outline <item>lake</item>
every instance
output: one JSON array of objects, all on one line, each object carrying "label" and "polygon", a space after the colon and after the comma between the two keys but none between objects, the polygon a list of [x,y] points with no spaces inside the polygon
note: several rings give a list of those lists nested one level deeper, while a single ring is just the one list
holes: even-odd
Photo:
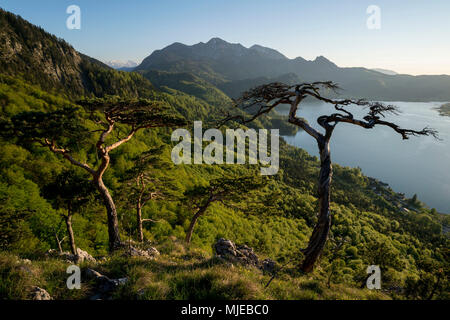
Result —
[{"label": "lake", "polygon": [[[401,136],[388,127],[379,126],[372,129],[365,129],[351,124],[339,123],[334,132],[331,141],[331,151],[332,161],[341,165],[355,167],[360,167],[365,175],[376,178],[388,184],[397,192],[405,193],[407,197],[417,194],[419,200],[443,213],[450,213],[450,117],[440,116],[436,108],[445,103],[441,102],[416,103],[412,102],[388,102],[399,108],[402,113],[398,115],[389,115],[386,119],[406,128],[420,130],[427,125],[437,130],[442,141],[426,136],[411,137],[407,140],[402,140]],[[323,103],[313,103],[303,102],[297,115],[304,118],[317,129],[323,129],[315,122],[318,116],[335,112],[334,106]],[[318,156],[318,151],[316,141],[303,131],[299,131],[295,136],[282,136],[290,144],[307,150],[310,154]],[[366,113],[357,106],[352,106],[348,109],[356,117],[360,118]]]}]

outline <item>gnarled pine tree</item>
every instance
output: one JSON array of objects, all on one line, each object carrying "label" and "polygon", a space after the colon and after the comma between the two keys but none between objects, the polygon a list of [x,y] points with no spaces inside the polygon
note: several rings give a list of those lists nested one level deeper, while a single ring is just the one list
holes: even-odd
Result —
[{"label": "gnarled pine tree", "polygon": [[[347,123],[359,126],[365,129],[371,129],[377,126],[387,126],[399,134],[403,139],[407,139],[411,136],[430,135],[437,138],[437,132],[429,128],[425,128],[419,131],[408,129],[404,129],[392,122],[384,120],[387,115],[398,114],[399,110],[394,106],[380,103],[349,99],[335,100],[324,97],[319,90],[324,89],[336,92],[339,88],[334,82],[318,82],[289,85],[282,83],[272,83],[256,87],[245,92],[239,99],[235,100],[236,105],[249,112],[250,116],[247,118],[241,115],[235,116],[229,114],[222,122],[233,120],[243,123],[248,123],[263,115],[267,114],[279,105],[288,104],[290,108],[288,122],[299,127],[317,141],[320,157],[320,170],[317,190],[319,205],[318,219],[311,236],[307,248],[301,250],[305,256],[300,268],[303,272],[311,272],[326,243],[331,224],[330,199],[330,187],[332,179],[332,168],[330,148],[330,140],[334,130],[339,123]],[[337,112],[331,114],[318,117],[316,122],[325,130],[322,132],[318,131],[297,115],[301,102],[308,97],[333,105]],[[353,105],[367,108],[367,115],[357,120],[347,108]]]},{"label": "gnarled pine tree", "polygon": [[157,220],[142,217],[142,208],[150,201],[158,199],[168,199],[176,197],[177,188],[173,182],[173,180],[167,173],[173,166],[172,162],[164,158],[163,154],[164,150],[164,146],[160,146],[142,153],[133,159],[134,166],[126,171],[123,181],[125,184],[124,192],[125,202],[136,207],[136,216],[138,239],[140,242],[144,242],[143,223],[148,221],[157,222]]},{"label": "gnarled pine tree", "polygon": [[[75,238],[72,226],[72,216],[78,211],[89,201],[93,193],[94,186],[85,179],[85,177],[79,175],[73,167],[71,170],[65,170],[58,175],[53,182],[44,186],[43,191],[44,197],[50,200],[56,209],[65,209],[67,213],[62,215],[66,225],[71,252],[76,257],[79,255],[76,247]],[[60,247],[59,242],[58,245]]]},{"label": "gnarled pine tree", "polygon": [[[183,119],[167,111],[167,107],[163,103],[144,99],[126,100],[113,97],[104,99],[99,98],[79,101],[78,103],[82,108],[72,106],[50,112],[23,112],[13,117],[9,123],[2,123],[2,131],[8,131],[24,142],[33,142],[47,148],[54,153],[62,156],[72,164],[86,170],[90,175],[95,186],[103,199],[107,214],[109,241],[109,248],[111,252],[122,245],[120,238],[116,206],[110,193],[103,181],[103,177],[110,164],[111,152],[131,139],[141,129],[160,127],[180,126],[186,124]],[[86,152],[93,150],[97,157],[99,164],[90,164],[77,159],[77,152],[81,145]],[[124,131],[126,132],[122,137],[118,136]],[[97,129],[91,130],[93,124]],[[112,137],[113,130],[117,136]],[[99,135],[94,137],[98,131]]]},{"label": "gnarled pine tree", "polygon": [[194,228],[199,218],[205,214],[210,205],[214,202],[220,202],[226,206],[232,206],[236,203],[242,201],[248,194],[250,191],[263,187],[264,181],[260,179],[249,176],[244,177],[230,178],[220,178],[211,180],[208,186],[196,186],[186,191],[185,194],[186,201],[195,211],[187,231],[185,241],[189,244],[191,240]]}]

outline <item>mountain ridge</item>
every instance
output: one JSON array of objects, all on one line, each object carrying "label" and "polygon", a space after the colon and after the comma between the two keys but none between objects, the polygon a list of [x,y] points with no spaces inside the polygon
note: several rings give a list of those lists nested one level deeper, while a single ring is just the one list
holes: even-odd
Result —
[{"label": "mountain ridge", "polygon": [[[386,74],[379,71],[360,67],[340,67],[325,57],[320,55],[313,60],[307,60],[301,57],[290,59],[274,49],[261,46],[256,44],[248,48],[238,43],[230,43],[219,38],[212,38],[206,43],[202,42],[192,45],[186,45],[178,42],[153,52],[136,67],[134,71],[142,71],[155,70],[173,72],[190,72],[215,85],[222,89],[230,86],[230,82],[234,82],[265,77],[270,80],[291,73],[296,74],[301,81],[321,81],[330,80],[339,84],[343,89],[343,93],[350,97],[392,101],[450,101],[450,75],[442,75],[416,76],[401,74]],[[231,96],[231,91],[224,91]]]}]

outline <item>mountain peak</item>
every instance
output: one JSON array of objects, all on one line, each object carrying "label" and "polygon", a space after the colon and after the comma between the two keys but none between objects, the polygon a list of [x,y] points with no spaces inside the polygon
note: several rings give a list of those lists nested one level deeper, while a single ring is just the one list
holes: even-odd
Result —
[{"label": "mountain peak", "polygon": [[318,56],[313,62],[320,64],[324,64],[332,66],[337,67],[337,65],[323,56]]},{"label": "mountain peak", "polygon": [[276,50],[256,44],[249,48],[249,50],[253,50],[258,52],[269,58],[274,59],[287,59],[285,56]]},{"label": "mountain peak", "polygon": [[214,37],[210,39],[206,44],[208,45],[212,45],[227,44],[231,44],[226,41],[218,37]]},{"label": "mountain peak", "polygon": [[217,37],[214,37],[209,40],[206,44],[200,43],[194,46],[202,45],[208,48],[213,49],[229,49],[241,51],[244,50],[249,50],[243,46],[239,43],[231,43]]}]

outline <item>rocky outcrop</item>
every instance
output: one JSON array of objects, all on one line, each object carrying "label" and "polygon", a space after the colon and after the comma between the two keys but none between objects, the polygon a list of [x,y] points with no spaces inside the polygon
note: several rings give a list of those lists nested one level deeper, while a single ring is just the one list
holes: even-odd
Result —
[{"label": "rocky outcrop", "polygon": [[36,286],[32,288],[31,297],[32,300],[52,300],[51,296],[50,295],[46,290]]},{"label": "rocky outcrop", "polygon": [[123,277],[125,278],[112,279],[92,269],[88,268],[85,272],[85,275],[88,280],[94,280],[96,285],[95,294],[91,298],[91,300],[102,300],[110,298],[110,294],[120,286],[126,284],[129,278]]},{"label": "rocky outcrop", "polygon": [[77,255],[74,255],[68,252],[60,252],[54,249],[51,249],[47,251],[45,255],[48,257],[58,258],[64,260],[69,263],[74,263],[87,262],[85,261],[92,262],[96,263],[96,259],[92,257],[89,253],[79,248],[77,248]]},{"label": "rocky outcrop", "polygon": [[232,241],[221,238],[217,242],[214,246],[217,256],[228,261],[240,263],[245,265],[249,265],[258,266],[259,262],[257,255],[253,251],[253,249],[245,245],[236,245]]},{"label": "rocky outcrop", "polygon": [[96,259],[92,257],[89,253],[79,248],[77,248],[78,258],[79,260],[77,261],[82,262],[87,261],[96,263]]},{"label": "rocky outcrop", "polygon": [[150,259],[152,259],[160,255],[159,251],[155,248],[154,247],[150,247],[145,249],[140,249],[133,246],[127,246],[124,252],[124,256],[137,257],[142,257]]},{"label": "rocky outcrop", "polygon": [[277,267],[276,262],[270,259],[266,259],[262,261],[259,260],[258,256],[254,253],[253,249],[245,245],[237,245],[230,240],[225,239],[221,238],[216,243],[214,247],[217,257],[226,261],[233,263],[239,263],[245,265],[253,266],[258,268],[265,272],[273,273]]}]

